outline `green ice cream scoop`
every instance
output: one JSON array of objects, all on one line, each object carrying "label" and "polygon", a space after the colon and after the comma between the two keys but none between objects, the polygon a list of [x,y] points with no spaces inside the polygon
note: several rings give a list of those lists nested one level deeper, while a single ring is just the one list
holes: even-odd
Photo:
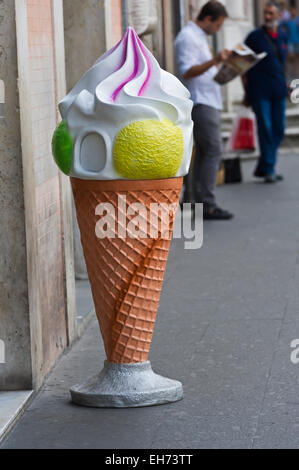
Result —
[{"label": "green ice cream scoop", "polygon": [[56,163],[62,172],[69,176],[72,166],[73,154],[73,142],[71,137],[68,131],[66,122],[64,119],[58,126],[55,131],[53,135],[52,142],[52,152]]}]

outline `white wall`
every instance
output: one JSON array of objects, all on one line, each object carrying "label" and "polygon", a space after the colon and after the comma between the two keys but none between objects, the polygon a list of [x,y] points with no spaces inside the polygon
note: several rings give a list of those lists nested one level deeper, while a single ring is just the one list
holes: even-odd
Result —
[{"label": "white wall", "polygon": [[[235,47],[238,43],[243,42],[250,31],[254,29],[254,4],[253,0],[228,0],[223,1],[229,13],[229,17],[226,22],[220,37],[220,43],[224,48],[231,49]],[[223,91],[227,111],[232,111],[233,102],[240,102],[243,98],[243,90],[241,80],[238,78],[229,84]]]}]

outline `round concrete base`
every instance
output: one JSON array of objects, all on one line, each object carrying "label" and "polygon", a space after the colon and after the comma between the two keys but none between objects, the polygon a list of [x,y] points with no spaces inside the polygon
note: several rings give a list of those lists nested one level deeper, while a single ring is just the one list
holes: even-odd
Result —
[{"label": "round concrete base", "polygon": [[89,378],[86,382],[75,386],[70,389],[72,400],[75,403],[82,406],[97,407],[113,407],[117,408],[136,407],[141,407],[165,404],[177,401],[183,399],[183,388],[180,382],[163,377],[154,373],[152,369],[149,361],[135,364],[116,364],[105,361],[103,370],[98,374]]}]

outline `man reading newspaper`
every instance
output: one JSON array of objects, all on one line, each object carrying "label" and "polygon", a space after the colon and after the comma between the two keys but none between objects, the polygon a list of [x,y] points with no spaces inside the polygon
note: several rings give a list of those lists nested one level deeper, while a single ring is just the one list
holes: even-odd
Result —
[{"label": "man reading newspaper", "polygon": [[267,52],[264,52],[257,54],[247,46],[244,44],[238,44],[233,50],[230,55],[226,62],[225,62],[216,76],[214,80],[221,85],[226,84],[236,78],[236,77],[245,73],[267,56]]},{"label": "man reading newspaper", "polygon": [[196,153],[195,158],[194,171],[185,180],[185,189],[184,202],[199,202],[204,204],[204,219],[228,220],[234,217],[231,213],[219,207],[216,202],[216,178],[222,153],[221,119],[222,101],[220,85],[215,82],[214,78],[218,71],[217,65],[228,59],[230,52],[226,50],[220,52],[216,57],[212,56],[207,37],[219,31],[228,15],[226,10],[222,3],[215,1],[210,1],[203,6],[195,22],[191,21],[184,27],[176,38],[175,45],[178,67],[181,78],[185,85],[189,89],[194,105],[192,115],[194,123],[194,133]]}]

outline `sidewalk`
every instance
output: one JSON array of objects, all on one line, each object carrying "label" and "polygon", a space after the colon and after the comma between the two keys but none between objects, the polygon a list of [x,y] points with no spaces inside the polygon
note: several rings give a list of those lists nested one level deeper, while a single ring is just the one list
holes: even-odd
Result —
[{"label": "sidewalk", "polygon": [[291,363],[291,342],[299,337],[299,156],[287,156],[280,159],[280,170],[286,177],[286,182],[270,186],[254,182],[251,176],[254,162],[244,162],[246,184],[219,188],[218,192],[220,204],[237,214],[232,222],[208,222],[204,228],[204,247],[198,251],[184,251],[182,241],[175,241],[170,255],[150,357],[154,371],[182,381],[185,393],[184,401],[173,404],[150,408],[132,409],[103,409],[81,408],[70,403],[68,389],[74,384],[81,381],[102,367],[105,355],[96,320],[92,322],[81,339],[58,363],[42,390],[27,409],[22,418],[0,448],[72,448],[141,449],[260,448],[299,448],[299,366]]}]

